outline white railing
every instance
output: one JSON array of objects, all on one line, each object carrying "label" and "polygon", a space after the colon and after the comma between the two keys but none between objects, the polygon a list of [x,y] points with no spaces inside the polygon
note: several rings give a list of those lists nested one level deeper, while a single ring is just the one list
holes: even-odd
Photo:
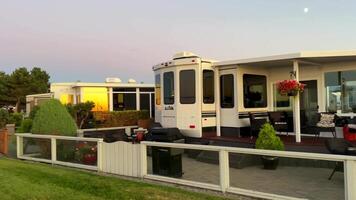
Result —
[{"label": "white railing", "polygon": [[131,129],[137,128],[139,127],[135,125],[133,126],[128,126],[116,127],[100,128],[81,129],[78,129],[77,131],[78,137],[83,137],[84,132],[94,132],[101,131],[118,130],[125,130],[125,132],[129,137],[131,134]]},{"label": "white railing", "polygon": [[[71,137],[44,135],[22,134],[16,134],[17,140],[17,154],[18,158],[55,164],[92,170],[97,170],[103,172],[136,177],[185,185],[195,187],[236,194],[251,196],[259,198],[272,199],[298,199],[298,198],[244,189],[233,187],[230,183],[230,178],[229,153],[256,155],[273,156],[288,158],[318,160],[340,162],[344,162],[344,179],[345,199],[350,200],[356,199],[356,156],[347,156],[327,154],[305,153],[300,152],[282,151],[261,150],[255,149],[230,147],[206,145],[199,145],[176,143],[171,143],[151,142],[145,141],[140,144],[131,144],[123,142],[105,143],[102,139],[92,138]],[[168,147],[172,148],[196,150],[219,152],[219,170],[220,180],[219,184],[213,184],[181,179],[149,174],[147,164],[148,162],[147,147]],[[65,140],[80,141],[97,142],[97,166],[92,166],[81,164],[65,162],[57,160],[56,147],[57,140]],[[49,139],[51,142],[51,159],[45,159],[32,157],[29,155],[23,155],[23,138],[30,138]]]},{"label": "white railing", "polygon": [[[142,147],[141,148],[141,174],[143,178],[153,179],[154,180],[163,181],[185,185],[219,191],[256,197],[258,198],[275,199],[301,199],[292,197],[261,192],[233,187],[230,185],[229,164],[229,153],[233,153],[254,155],[275,156],[280,157],[301,159],[320,160],[340,162],[344,162],[344,177],[345,199],[350,200],[356,200],[356,156],[348,156],[327,154],[307,153],[302,152],[280,151],[264,150],[244,148],[229,147],[206,145],[197,145],[176,143],[172,143],[150,142],[146,141],[141,143]],[[220,185],[217,185],[185,180],[180,179],[148,174],[147,169],[147,146],[175,148],[219,152],[219,157]]]},{"label": "white railing", "polygon": [[[22,133],[20,134],[16,134],[17,142],[17,158],[27,160],[37,161],[42,162],[60,165],[79,168],[91,170],[95,170],[102,171],[102,151],[103,139],[97,138],[70,137],[66,136],[44,135],[26,134]],[[57,160],[57,140],[72,141],[92,142],[96,142],[97,144],[97,165],[95,166],[91,165],[87,165],[78,163],[61,161]],[[33,157],[34,156],[24,154],[24,138],[45,139],[46,139],[50,140],[51,154],[50,159],[41,158]]]}]

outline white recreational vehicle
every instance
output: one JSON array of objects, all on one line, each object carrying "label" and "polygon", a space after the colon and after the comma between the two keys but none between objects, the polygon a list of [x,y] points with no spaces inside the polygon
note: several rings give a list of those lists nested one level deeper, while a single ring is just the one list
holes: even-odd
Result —
[{"label": "white recreational vehicle", "polygon": [[[207,134],[217,136],[238,136],[244,127],[249,127],[248,112],[261,113],[278,110],[289,111],[293,113],[294,125],[294,133],[298,143],[301,139],[301,123],[306,123],[306,119],[310,121],[314,119],[316,113],[326,111],[332,111],[341,116],[353,117],[353,113],[356,109],[356,51],[341,51],[337,52],[304,52],[266,57],[219,62],[201,58],[193,53],[184,52],[174,55],[173,60],[161,63],[153,67],[155,75],[155,107],[156,113],[155,118],[156,122],[160,122],[164,127],[178,127],[186,136],[200,138]],[[282,96],[277,92],[276,82],[291,78],[295,79],[307,85],[305,91],[295,97]]]}]

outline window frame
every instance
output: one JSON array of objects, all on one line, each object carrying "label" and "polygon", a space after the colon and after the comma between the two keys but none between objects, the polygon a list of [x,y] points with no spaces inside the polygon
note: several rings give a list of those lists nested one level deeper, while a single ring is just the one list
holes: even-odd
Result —
[{"label": "window frame", "polygon": [[[252,74],[244,73],[242,76],[243,99],[243,107],[249,109],[267,108],[268,106],[268,96],[267,79],[267,75],[256,74]],[[246,85],[245,76],[253,76],[264,77],[263,90],[264,88],[264,90],[261,95],[261,99],[263,100],[263,105],[259,106],[252,106],[246,105],[246,100],[248,99],[246,96],[246,89],[247,89]]]},{"label": "window frame", "polygon": [[[210,69],[204,69],[202,74],[203,82],[203,93],[202,91],[203,99],[203,103],[206,104],[214,104],[215,102],[215,71]],[[213,98],[208,97],[209,99],[209,101],[204,100],[206,99],[205,97],[207,96],[205,90],[206,92],[205,85],[206,87],[206,83],[207,79],[206,81],[204,74],[205,76],[205,73],[212,73],[212,95],[211,97]]]},{"label": "window frame", "polygon": [[[220,80],[220,107],[223,108],[234,108],[235,106],[235,79],[234,74],[230,73],[232,74],[226,74],[220,75],[219,82]],[[223,87],[227,84],[223,84],[223,77],[232,77],[232,94],[231,98],[232,102],[230,103],[225,103],[224,100],[224,92]]]},{"label": "window frame", "polygon": [[[179,73],[179,98],[180,104],[195,104],[196,102],[196,71],[193,69],[186,69],[184,70],[180,70]],[[182,78],[184,74],[182,73],[188,73],[186,74],[192,76],[193,74],[193,80],[183,80],[183,78]],[[187,87],[182,87],[182,84],[190,84],[192,89],[192,91],[184,90],[182,89]],[[193,96],[185,95],[188,93],[189,93],[192,92]],[[187,74],[190,73],[191,73],[192,71],[192,74]],[[192,77],[188,77],[186,78],[190,78]],[[194,84],[194,86],[191,85]]]},{"label": "window frame", "polygon": [[[174,105],[175,103],[175,84],[174,71],[168,71],[163,73],[163,100],[164,105]],[[168,79],[168,75],[172,74],[171,86],[170,90],[171,88],[170,94],[171,92],[171,97],[167,97],[168,93],[167,95],[166,82],[166,76]]]}]

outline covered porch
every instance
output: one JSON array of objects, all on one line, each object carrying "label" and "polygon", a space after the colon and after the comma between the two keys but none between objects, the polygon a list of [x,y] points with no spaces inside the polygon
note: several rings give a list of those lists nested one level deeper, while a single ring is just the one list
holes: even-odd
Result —
[{"label": "covered porch", "polygon": [[[237,69],[237,95],[236,100],[239,119],[247,124],[248,119],[242,119],[242,116],[248,113],[260,113],[272,111],[280,111],[289,112],[292,118],[292,130],[289,135],[283,138],[287,143],[302,144],[308,144],[311,140],[313,145],[317,147],[317,143],[323,143],[321,139],[316,143],[313,137],[309,137],[308,128],[318,122],[318,113],[326,112],[333,113],[338,117],[349,121],[353,121],[354,112],[356,108],[356,79],[356,51],[344,51],[342,52],[305,52],[275,56],[250,59],[220,62],[215,65],[219,72],[217,75],[217,90],[220,89],[218,78],[223,70],[233,67]],[[293,79],[306,85],[304,92],[298,93],[291,97],[279,95],[276,86],[277,81]],[[217,130],[216,139],[220,137],[223,139],[233,139],[221,133],[221,117],[222,113],[220,107],[217,111]],[[266,85],[262,85],[262,81],[255,81],[247,87],[244,75],[249,75],[253,74],[265,78]],[[260,102],[253,103],[249,100],[249,96],[256,97],[248,93],[260,94],[261,98]],[[342,129],[336,128],[336,135],[333,137],[342,137]],[[321,137],[325,136],[329,137],[329,133],[324,133]],[[243,140],[247,138],[238,138],[235,140]],[[344,124],[336,124],[340,127]],[[220,90],[216,92],[220,95]],[[303,133],[307,136],[302,137]]]}]

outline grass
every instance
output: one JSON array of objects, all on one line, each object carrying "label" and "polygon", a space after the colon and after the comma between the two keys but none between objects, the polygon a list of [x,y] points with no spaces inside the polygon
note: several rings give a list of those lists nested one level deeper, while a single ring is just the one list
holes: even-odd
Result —
[{"label": "grass", "polygon": [[215,200],[223,199],[215,196],[210,196],[206,194],[196,193],[172,187],[155,185],[136,181],[124,180],[114,177],[101,176],[94,173],[86,172],[69,168],[59,167],[38,163],[34,163],[4,158],[0,158],[0,194],[1,200],[20,199],[31,199],[42,200],[49,199],[53,200],[58,199],[64,199],[68,200],[72,199],[79,200],[84,199],[88,200],[115,199],[162,199],[175,199],[179,200],[192,199],[207,199]]}]

